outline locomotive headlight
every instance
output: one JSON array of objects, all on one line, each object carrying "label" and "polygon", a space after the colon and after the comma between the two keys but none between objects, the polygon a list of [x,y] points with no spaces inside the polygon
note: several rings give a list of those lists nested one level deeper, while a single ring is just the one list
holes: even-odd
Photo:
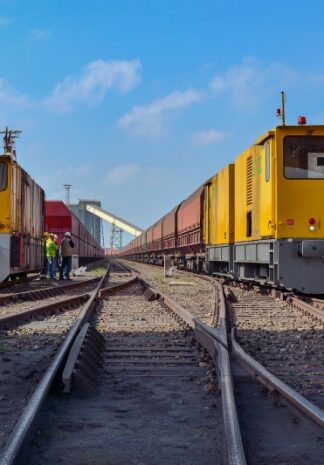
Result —
[{"label": "locomotive headlight", "polygon": [[309,228],[310,231],[313,232],[314,232],[316,228],[315,227],[314,225],[310,225]]}]

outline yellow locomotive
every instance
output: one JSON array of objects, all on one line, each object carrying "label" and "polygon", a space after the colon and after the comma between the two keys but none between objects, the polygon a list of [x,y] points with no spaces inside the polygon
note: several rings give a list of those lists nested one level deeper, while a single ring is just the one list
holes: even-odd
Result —
[{"label": "yellow locomotive", "polygon": [[281,125],[266,133],[250,147],[236,158],[234,163],[228,165],[209,179],[197,190],[161,219],[161,227],[154,243],[150,238],[149,229],[122,250],[121,255],[153,263],[163,263],[163,255],[171,256],[175,265],[197,271],[204,270],[211,274],[228,276],[236,279],[259,282],[279,288],[293,289],[306,294],[324,294],[324,126],[306,125],[305,117],[299,117],[299,125]]},{"label": "yellow locomotive", "polygon": [[[306,293],[317,294],[324,294],[324,126],[304,126],[305,121],[301,116],[299,126],[279,126],[264,134],[248,149],[236,158],[234,165],[230,165],[208,182],[206,188],[210,199],[205,216],[204,226],[206,249],[206,261],[209,273],[223,273],[240,279],[257,281]],[[213,197],[211,192],[218,188],[219,194]]]},{"label": "yellow locomotive", "polygon": [[4,153],[0,157],[0,282],[13,277],[40,270],[42,266],[42,237],[44,221],[44,192],[20,166],[16,161],[14,143],[19,131],[11,131],[7,129],[3,131]]}]

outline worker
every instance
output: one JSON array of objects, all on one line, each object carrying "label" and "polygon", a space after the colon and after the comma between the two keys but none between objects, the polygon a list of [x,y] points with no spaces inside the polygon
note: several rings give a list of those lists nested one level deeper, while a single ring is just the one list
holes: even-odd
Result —
[{"label": "worker", "polygon": [[54,234],[50,233],[48,238],[46,241],[46,256],[48,265],[47,272],[47,278],[51,279],[55,279],[55,272],[54,268],[55,264],[55,258],[58,247],[54,239]]},{"label": "worker", "polygon": [[63,279],[70,280],[70,274],[72,262],[72,256],[73,252],[74,244],[71,237],[71,233],[70,232],[66,232],[63,239],[61,243],[60,249],[62,260],[62,262],[60,270],[60,279],[63,280]]},{"label": "worker", "polygon": [[54,270],[54,275],[56,276],[57,271],[59,270],[60,264],[60,249],[58,239],[58,235],[54,234],[54,241],[57,246],[56,255],[55,253]]},{"label": "worker", "polygon": [[46,242],[49,237],[49,233],[44,231],[42,239],[43,258],[43,265],[42,269],[40,273],[40,279],[45,278],[46,278],[47,274],[48,265],[46,253]]}]

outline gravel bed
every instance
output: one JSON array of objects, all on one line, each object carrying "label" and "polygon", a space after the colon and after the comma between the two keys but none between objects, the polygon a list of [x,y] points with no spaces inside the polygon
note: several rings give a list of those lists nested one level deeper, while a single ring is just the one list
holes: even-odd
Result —
[{"label": "gravel bed", "polygon": [[237,329],[237,337],[244,349],[272,372],[289,385],[322,408],[324,408],[324,323],[287,303],[279,300],[237,288],[230,287],[236,297],[237,302],[232,304],[232,321]]},{"label": "gravel bed", "polygon": [[199,351],[193,341],[191,330],[171,316],[158,301],[148,302],[142,297],[143,289],[138,283],[112,296],[102,304],[95,319],[96,325],[105,339],[105,353],[103,373],[98,385],[99,395],[81,399],[75,396],[52,395],[40,431],[29,454],[28,464],[56,463],[58,449],[60,453],[60,465],[95,464],[177,465],[181,463],[200,465],[216,465],[224,463],[223,448],[224,432],[220,399],[210,387],[207,372],[210,363],[205,354]]},{"label": "gravel bed", "polygon": [[141,263],[119,260],[136,270],[152,287],[170,297],[187,309],[195,316],[207,325],[214,327],[217,323],[217,316],[214,311],[215,305],[215,292],[212,283],[192,274],[185,273],[177,270],[172,278],[163,278],[163,268]]},{"label": "gravel bed", "polygon": [[32,281],[25,283],[17,283],[10,287],[6,288],[0,288],[0,295],[4,295],[9,296],[23,292],[42,290],[50,288],[62,287],[68,283],[78,282],[82,282],[92,278],[95,278],[96,276],[90,274],[85,276],[79,276],[71,278],[71,281],[65,281],[57,279],[53,280],[45,279],[36,279]]},{"label": "gravel bed", "polygon": [[2,449],[8,436],[35,388],[49,364],[57,349],[63,341],[66,334],[72,325],[82,306],[77,309],[71,310],[59,315],[54,315],[39,321],[34,321],[6,331],[0,331],[0,359],[1,365],[0,374],[0,451]]},{"label": "gravel bed", "polygon": [[105,287],[112,287],[118,284],[129,281],[132,277],[132,274],[130,273],[123,273],[119,271],[117,272],[112,272],[110,273],[110,277],[108,283]]},{"label": "gravel bed", "polygon": [[66,290],[63,295],[59,295],[47,297],[43,299],[39,299],[31,301],[16,302],[8,304],[8,303],[1,305],[0,303],[0,317],[18,313],[28,310],[35,309],[41,307],[45,304],[48,304],[56,302],[63,301],[68,297],[71,297],[81,295],[90,292],[95,289],[98,283],[94,283],[83,286],[82,288],[70,289]]}]

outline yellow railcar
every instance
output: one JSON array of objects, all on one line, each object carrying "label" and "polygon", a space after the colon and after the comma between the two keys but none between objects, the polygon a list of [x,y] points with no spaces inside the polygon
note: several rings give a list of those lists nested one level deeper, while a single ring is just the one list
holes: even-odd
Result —
[{"label": "yellow railcar", "polygon": [[[264,134],[250,147],[236,158],[235,163],[229,165],[206,181],[203,190],[199,190],[199,202],[186,210],[177,208],[172,210],[175,225],[179,223],[179,211],[183,223],[193,224],[192,218],[196,217],[202,218],[199,228],[195,254],[188,256],[182,248],[177,227],[173,228],[172,241],[172,250],[163,244],[160,253],[170,254],[173,258],[173,263],[179,266],[200,271],[202,266],[205,271],[247,281],[255,281],[280,288],[291,289],[307,294],[324,294],[324,126],[304,126],[304,117],[299,117],[303,125],[293,126],[279,126]],[[147,259],[143,253],[143,261]]]},{"label": "yellow railcar", "polygon": [[[44,219],[44,192],[32,179],[17,163],[13,152],[5,151],[5,155],[0,155],[0,282],[10,277],[25,274],[28,272],[36,271],[42,269],[42,239]],[[7,139],[10,134],[6,134]]]},{"label": "yellow railcar", "polygon": [[262,281],[279,286],[296,289],[302,292],[315,294],[324,292],[324,178],[324,126],[279,126],[265,134],[235,160],[235,240],[233,262],[230,266],[233,275],[240,278]]},{"label": "yellow railcar", "polygon": [[232,260],[232,249],[231,245],[234,241],[234,164],[229,164],[223,169],[208,180],[204,185],[203,230],[204,241],[206,246],[206,258],[207,270],[209,273],[218,272],[229,273],[229,264]]}]

